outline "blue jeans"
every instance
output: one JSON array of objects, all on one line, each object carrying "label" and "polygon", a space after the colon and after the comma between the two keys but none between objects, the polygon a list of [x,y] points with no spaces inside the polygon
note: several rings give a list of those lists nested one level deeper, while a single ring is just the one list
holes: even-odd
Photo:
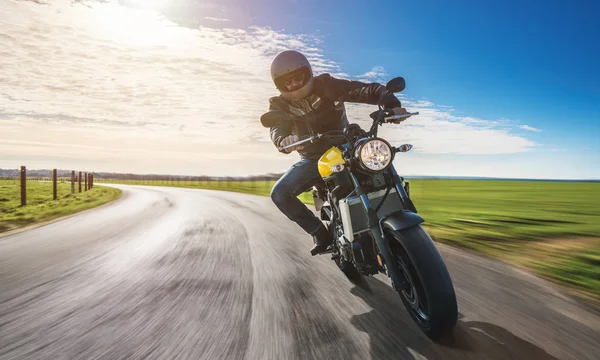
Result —
[{"label": "blue jeans", "polygon": [[277,181],[272,190],[270,196],[273,201],[283,214],[296,223],[306,232],[312,235],[323,225],[320,219],[315,216],[313,212],[308,209],[306,205],[297,198],[298,195],[308,190],[313,186],[323,181],[319,173],[316,160],[303,159],[290,167],[284,175]]}]

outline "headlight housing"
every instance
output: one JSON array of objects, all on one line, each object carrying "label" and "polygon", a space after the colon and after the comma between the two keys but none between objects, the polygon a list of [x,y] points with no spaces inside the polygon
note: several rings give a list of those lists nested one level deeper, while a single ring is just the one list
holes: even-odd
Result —
[{"label": "headlight housing", "polygon": [[358,161],[361,167],[365,170],[373,172],[376,172],[384,170],[390,166],[394,157],[394,153],[389,143],[381,138],[370,138],[359,144],[356,149],[355,153],[355,157]]}]

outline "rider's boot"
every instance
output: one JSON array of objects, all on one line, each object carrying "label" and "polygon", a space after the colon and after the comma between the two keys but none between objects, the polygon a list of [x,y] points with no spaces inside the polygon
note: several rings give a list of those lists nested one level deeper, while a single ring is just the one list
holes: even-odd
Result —
[{"label": "rider's boot", "polygon": [[310,251],[312,256],[316,255],[325,251],[329,245],[333,244],[333,237],[325,226],[321,226],[317,232],[313,234],[313,240],[315,245]]}]

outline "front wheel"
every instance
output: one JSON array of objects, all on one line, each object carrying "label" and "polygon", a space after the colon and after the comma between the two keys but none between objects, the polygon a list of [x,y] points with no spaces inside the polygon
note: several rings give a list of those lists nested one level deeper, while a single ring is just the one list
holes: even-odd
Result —
[{"label": "front wheel", "polygon": [[455,293],[451,279],[446,266],[432,239],[421,226],[417,225],[401,230],[385,229],[385,237],[389,244],[393,256],[403,277],[402,284],[393,284],[409,313],[415,322],[429,338],[436,340],[452,330],[457,321],[458,311]]}]

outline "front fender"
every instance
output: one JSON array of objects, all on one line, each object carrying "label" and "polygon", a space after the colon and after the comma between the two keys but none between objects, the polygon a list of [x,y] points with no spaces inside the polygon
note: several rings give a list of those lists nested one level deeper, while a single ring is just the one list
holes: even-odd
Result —
[{"label": "front fender", "polygon": [[400,230],[408,228],[420,224],[425,220],[420,216],[409,210],[403,210],[392,213],[385,218],[381,221],[382,229]]}]

